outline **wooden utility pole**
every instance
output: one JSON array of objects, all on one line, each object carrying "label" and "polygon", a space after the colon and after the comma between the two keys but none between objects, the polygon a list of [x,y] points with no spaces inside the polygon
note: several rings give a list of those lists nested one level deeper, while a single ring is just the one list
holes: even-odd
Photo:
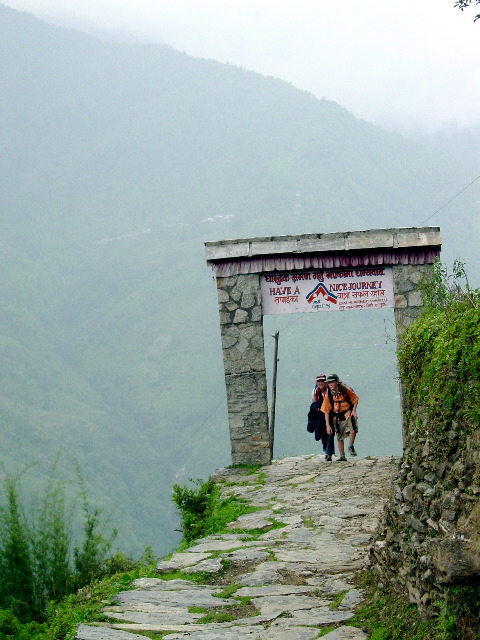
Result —
[{"label": "wooden utility pole", "polygon": [[279,331],[276,331],[273,337],[275,341],[274,352],[273,373],[272,390],[272,399],[270,419],[269,427],[270,441],[270,460],[274,459],[273,458],[274,436],[275,417],[276,395],[277,370],[278,356],[278,351]]}]

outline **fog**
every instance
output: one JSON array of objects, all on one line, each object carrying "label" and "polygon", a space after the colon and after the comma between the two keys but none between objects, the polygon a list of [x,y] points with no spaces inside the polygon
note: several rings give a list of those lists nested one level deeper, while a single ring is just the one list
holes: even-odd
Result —
[{"label": "fog", "polygon": [[478,74],[480,23],[474,24],[475,7],[463,12],[454,7],[454,0],[405,0],[390,2],[375,0],[343,0],[340,4],[320,0],[157,0],[82,0],[4,0],[5,5],[27,11],[53,24],[72,27],[114,39],[167,44],[190,55],[211,58],[284,79],[299,88],[337,102],[359,117],[381,126],[408,133],[417,131],[430,132],[446,128],[474,128],[480,131],[480,85]]}]

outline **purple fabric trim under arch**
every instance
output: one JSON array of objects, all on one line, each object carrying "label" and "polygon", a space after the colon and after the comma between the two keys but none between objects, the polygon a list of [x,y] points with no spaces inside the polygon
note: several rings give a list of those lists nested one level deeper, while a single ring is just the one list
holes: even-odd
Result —
[{"label": "purple fabric trim under arch", "polygon": [[412,249],[404,251],[393,250],[377,251],[361,253],[342,253],[319,254],[285,255],[267,256],[242,260],[219,261],[211,264],[216,277],[226,277],[239,274],[265,273],[277,271],[289,271],[307,269],[328,269],[332,268],[383,265],[408,265],[433,264],[440,254],[440,248],[431,248],[416,250]]}]

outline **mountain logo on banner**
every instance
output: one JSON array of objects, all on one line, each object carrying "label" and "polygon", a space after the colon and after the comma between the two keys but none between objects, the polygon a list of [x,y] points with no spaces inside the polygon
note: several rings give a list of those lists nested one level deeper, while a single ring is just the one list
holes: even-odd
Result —
[{"label": "mountain logo on banner", "polygon": [[337,304],[337,296],[328,289],[323,282],[320,282],[306,297],[308,303],[311,304],[320,294],[328,301],[334,304]]}]

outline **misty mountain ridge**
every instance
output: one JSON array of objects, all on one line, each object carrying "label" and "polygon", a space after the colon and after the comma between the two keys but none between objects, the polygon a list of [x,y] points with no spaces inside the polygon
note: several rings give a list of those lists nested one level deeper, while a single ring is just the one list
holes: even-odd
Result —
[{"label": "misty mountain ridge", "polygon": [[[45,466],[59,448],[64,453],[66,474],[73,457],[79,461],[94,498],[122,531],[123,548],[137,550],[148,544],[165,553],[172,547],[176,516],[168,500],[172,482],[201,477],[230,462],[215,284],[203,260],[203,241],[223,238],[335,231],[394,226],[417,226],[467,184],[465,170],[447,154],[361,121],[333,102],[319,99],[280,80],[213,61],[197,59],[163,46],[103,42],[91,36],[52,26],[0,4],[1,112],[1,255],[0,338],[3,358],[0,398],[3,466],[14,469],[38,459]],[[392,403],[398,391],[390,345],[386,348],[382,330],[366,313],[344,318],[343,340],[318,339],[335,327],[330,318],[300,320],[282,336],[278,399],[278,456],[309,452],[315,445],[304,436],[305,410],[318,364],[357,377],[356,389],[365,400],[364,419],[372,434],[383,427],[367,408],[369,393],[383,391]],[[474,187],[428,223],[441,225],[447,258],[464,257],[472,274],[477,265],[479,192]],[[266,318],[266,337],[276,319]],[[387,450],[394,438],[379,439]]]}]

